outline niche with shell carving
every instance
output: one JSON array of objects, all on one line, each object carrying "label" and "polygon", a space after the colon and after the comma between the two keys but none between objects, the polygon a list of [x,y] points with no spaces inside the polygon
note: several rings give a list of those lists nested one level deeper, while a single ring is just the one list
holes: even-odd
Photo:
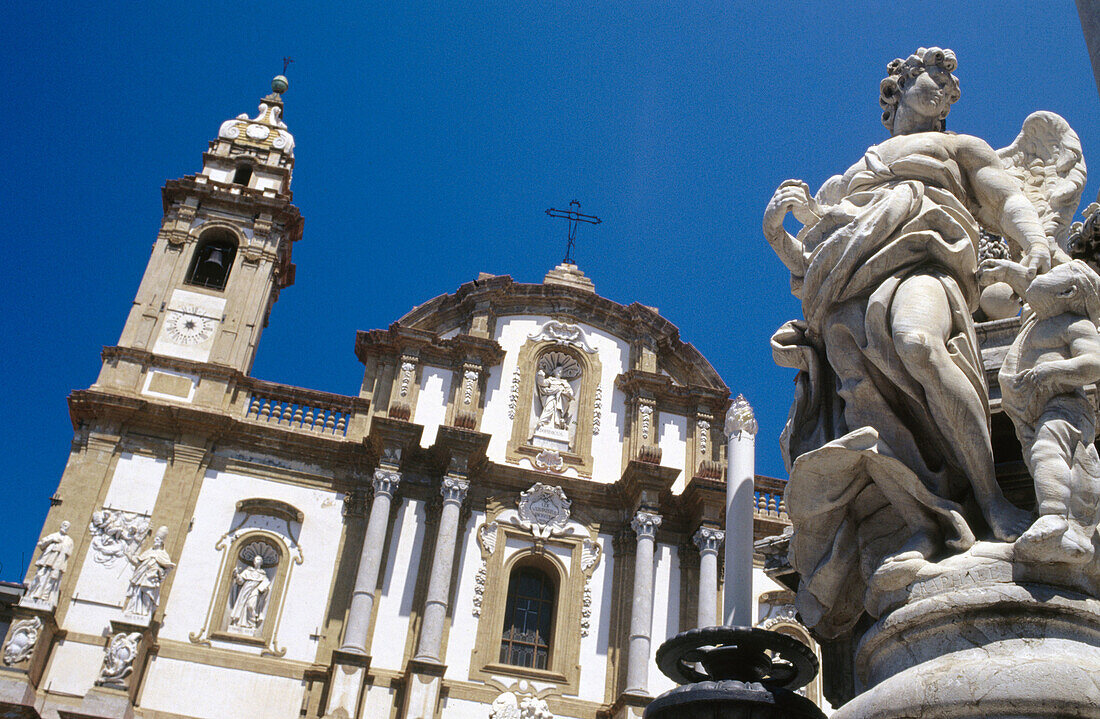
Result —
[{"label": "niche with shell carving", "polygon": [[591,476],[591,449],[593,429],[593,411],[601,374],[598,356],[558,342],[530,338],[520,349],[517,368],[518,385],[517,392],[518,399],[508,451],[508,460],[519,463],[526,459],[537,469],[553,472],[563,472],[572,466],[582,476]]}]

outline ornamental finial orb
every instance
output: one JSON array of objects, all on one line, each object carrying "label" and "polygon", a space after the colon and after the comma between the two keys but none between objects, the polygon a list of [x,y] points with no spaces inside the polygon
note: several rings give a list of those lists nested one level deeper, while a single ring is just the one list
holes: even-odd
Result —
[{"label": "ornamental finial orb", "polygon": [[278,75],[273,78],[271,85],[273,93],[282,94],[286,92],[288,88],[288,79],[283,75]]}]

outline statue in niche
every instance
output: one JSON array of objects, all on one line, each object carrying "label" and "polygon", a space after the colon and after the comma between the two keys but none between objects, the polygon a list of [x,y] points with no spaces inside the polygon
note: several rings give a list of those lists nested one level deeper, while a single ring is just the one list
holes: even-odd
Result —
[{"label": "statue in niche", "polygon": [[990,259],[978,268],[982,283],[1005,282],[1029,305],[1021,330],[1004,359],[998,378],[1002,393],[1002,407],[1013,423],[1023,450],[1023,458],[1033,478],[1039,517],[1015,543],[1015,556],[1025,561],[1083,563],[1092,560],[1100,500],[1100,458],[1095,447],[1096,410],[1083,388],[1100,380],[1100,278],[1085,262],[1074,260],[1037,277],[1027,268],[1011,261]]},{"label": "statue in niche", "polygon": [[[932,559],[969,550],[978,536],[1011,543],[1031,526],[1030,515],[1007,501],[996,481],[990,437],[988,397],[972,314],[978,307],[977,257],[980,225],[1006,239],[1012,252],[1028,270],[1042,272],[1069,259],[1047,233],[1075,209],[1084,177],[1083,160],[1071,150],[1077,136],[1054,113],[1035,113],[1025,121],[1020,139],[1000,154],[978,137],[945,132],[945,118],[960,95],[955,56],[950,50],[920,48],[915,55],[890,62],[879,92],[884,124],[892,134],[842,174],[828,179],[813,197],[805,183],[788,179],[776,190],[764,214],[764,236],[791,272],[793,293],[801,299],[805,319],[786,323],[771,340],[776,363],[798,369],[795,400],[781,441],[790,473],[785,499],[796,529],[788,557],[802,579],[797,605],[802,618],[826,637],[844,633],[873,602],[873,595],[903,589]],[[1024,191],[1019,175],[1057,179],[1035,184],[1041,203]],[[788,212],[805,226],[794,237],[783,228]]]},{"label": "statue in niche", "polygon": [[266,606],[266,597],[271,585],[270,578],[264,569],[265,565],[274,566],[277,562],[277,555],[271,547],[259,542],[255,542],[246,546],[241,553],[241,560],[246,566],[243,570],[239,567],[233,568],[232,583],[236,590],[235,595],[231,599],[228,629],[240,633],[254,634],[262,627]]},{"label": "statue in niche", "polygon": [[44,551],[36,563],[37,570],[27,591],[27,597],[32,603],[53,606],[57,603],[61,577],[67,569],[69,559],[74,549],[74,541],[67,535],[71,524],[63,520],[57,532],[49,534],[36,545]]},{"label": "statue in niche", "polygon": [[574,414],[576,393],[572,381],[581,376],[581,369],[575,358],[564,352],[553,351],[545,354],[539,359],[535,383],[539,409],[534,425],[533,439],[551,442],[547,446],[558,449],[568,449],[570,444]]},{"label": "statue in niche", "polygon": [[175,566],[164,547],[168,531],[167,527],[161,526],[156,532],[151,547],[138,555],[127,553],[126,558],[134,568],[129,583],[124,611],[128,615],[141,618],[151,617],[158,604],[161,586],[168,572]]}]

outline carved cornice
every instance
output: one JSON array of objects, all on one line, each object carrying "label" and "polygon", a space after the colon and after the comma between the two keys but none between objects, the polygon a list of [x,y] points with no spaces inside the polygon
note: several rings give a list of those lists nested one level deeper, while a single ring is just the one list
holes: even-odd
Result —
[{"label": "carved cornice", "polygon": [[640,397],[655,399],[658,410],[673,411],[688,415],[695,414],[704,409],[717,415],[724,412],[729,400],[729,392],[724,388],[714,388],[696,384],[682,385],[674,383],[671,377],[663,374],[635,369],[631,369],[619,375],[616,379],[616,386],[626,394],[627,398]]},{"label": "carved cornice", "polygon": [[704,357],[692,345],[681,340],[676,326],[652,309],[639,303],[625,306],[590,292],[563,285],[515,283],[509,276],[497,276],[462,284],[455,293],[439,296],[413,309],[398,321],[398,325],[435,334],[463,326],[466,319],[487,306],[493,318],[519,314],[533,314],[551,316],[571,323],[582,322],[605,330],[628,341],[643,343],[656,349],[662,366],[685,378],[688,383],[726,392],[726,388],[718,374]]},{"label": "carved cornice", "polygon": [[465,363],[473,363],[485,369],[500,364],[505,354],[503,349],[495,340],[466,334],[460,334],[444,340],[434,333],[394,323],[388,329],[382,330],[359,331],[356,336],[355,351],[359,360],[365,364],[373,357],[395,357],[399,355],[413,355],[422,363],[451,368],[462,372]]}]

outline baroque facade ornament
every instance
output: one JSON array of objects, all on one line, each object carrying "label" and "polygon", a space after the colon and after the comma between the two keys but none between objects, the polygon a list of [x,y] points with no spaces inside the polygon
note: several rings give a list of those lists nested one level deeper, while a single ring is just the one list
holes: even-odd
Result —
[{"label": "baroque facade ornament", "polygon": [[560,486],[551,486],[537,483],[521,494],[517,502],[520,523],[537,537],[544,539],[563,531],[570,517],[569,510],[571,503]]},{"label": "baroque facade ornament", "polygon": [[589,538],[585,538],[582,542],[581,565],[581,570],[585,577],[582,602],[581,621],[581,637],[588,636],[590,632],[592,605],[592,593],[591,584],[592,576],[602,557],[602,549],[599,543]]},{"label": "baroque facade ornament", "polygon": [[655,410],[650,404],[641,404],[639,407],[639,411],[641,418],[641,437],[643,441],[648,441],[650,436],[651,418]]},{"label": "baroque facade ornament", "polygon": [[36,546],[44,551],[35,563],[37,570],[20,604],[48,608],[54,608],[58,600],[60,579],[68,567],[69,559],[74,549],[74,543],[68,532],[70,525],[69,521],[62,521],[58,531],[45,536]]},{"label": "baroque facade ornament", "polygon": [[709,436],[710,422],[706,420],[699,420],[697,423],[699,442],[699,450],[701,454],[706,452],[709,440]]},{"label": "baroque facade ornament", "polygon": [[509,419],[514,419],[517,409],[522,373],[518,366],[513,373],[508,405],[508,415]]},{"label": "baroque facade ornament", "polygon": [[472,611],[473,616],[480,618],[487,575],[487,560],[494,552],[496,547],[498,524],[494,522],[487,522],[479,526],[476,536],[481,549],[482,559],[475,577],[475,581]]},{"label": "baroque facade ornament", "polygon": [[554,719],[554,715],[550,712],[546,701],[533,695],[514,690],[501,693],[491,704],[488,719]]},{"label": "baroque facade ornament", "polygon": [[229,608],[228,631],[254,636],[261,631],[265,618],[267,606],[267,595],[271,586],[270,578],[264,569],[265,565],[272,566],[277,562],[277,556],[274,551],[264,543],[259,542],[246,546],[241,553],[241,560],[246,563],[245,569],[234,568],[231,579],[236,591]]},{"label": "baroque facade ornament", "polygon": [[36,616],[29,619],[20,620],[14,623],[8,642],[3,647],[3,664],[10,666],[22,662],[30,657],[39,638],[43,625],[41,619]]},{"label": "baroque facade ornament", "polygon": [[758,426],[753,409],[743,395],[739,394],[731,405],[726,415],[725,422],[725,433],[727,437],[739,436],[743,432],[754,436],[758,430]]},{"label": "baroque facade ornament", "polygon": [[693,536],[693,541],[699,549],[700,554],[710,552],[717,553],[725,537],[725,531],[711,527],[701,526]]},{"label": "baroque facade ornament", "polygon": [[600,434],[602,414],[602,384],[597,384],[594,395],[593,410],[592,435],[596,435]]},{"label": "baroque facade ornament", "polygon": [[444,503],[453,502],[460,504],[464,502],[469,488],[469,481],[453,475],[444,475],[441,484],[440,493],[443,498]]},{"label": "baroque facade ornament", "polygon": [[464,373],[464,379],[463,402],[467,405],[471,404],[473,397],[475,387],[479,376],[479,372],[473,369],[467,369]]},{"label": "baroque facade ornament", "polygon": [[542,327],[539,332],[529,335],[528,339],[535,341],[551,341],[573,347],[594,355],[598,351],[591,346],[583,329],[578,326],[554,320],[550,320]]},{"label": "baroque facade ornament", "polygon": [[401,482],[402,476],[399,471],[383,468],[375,468],[372,481],[373,489],[376,496],[380,495],[384,495],[392,498]]},{"label": "baroque facade ornament", "polygon": [[536,468],[546,470],[553,472],[562,472],[565,468],[565,462],[561,455],[557,450],[543,449],[534,458],[533,463]]},{"label": "baroque facade ornament", "polygon": [[631,522],[631,527],[637,535],[638,540],[645,539],[655,539],[656,531],[662,522],[662,517],[658,514],[645,510],[639,510],[635,514]]},{"label": "baroque facade ornament", "polygon": [[104,508],[93,513],[89,529],[92,538],[90,544],[95,562],[110,567],[114,566],[120,560],[137,551],[146,538],[150,530],[148,516],[131,512]]},{"label": "baroque facade ornament", "polygon": [[158,529],[151,547],[139,555],[127,554],[127,560],[134,566],[129,582],[124,609],[124,613],[129,616],[144,619],[151,617],[158,604],[163,580],[174,566],[164,548],[164,543],[168,533],[167,527],[163,526]]},{"label": "baroque facade ornament", "polygon": [[399,397],[405,397],[408,395],[415,365],[411,362],[406,361],[401,364],[401,378],[399,388]]},{"label": "baroque facade ornament", "polygon": [[128,633],[120,632],[112,635],[106,648],[103,664],[99,676],[98,682],[105,685],[124,686],[124,680],[133,672],[133,663],[137,655],[139,645],[142,639],[142,632],[136,632]]}]

